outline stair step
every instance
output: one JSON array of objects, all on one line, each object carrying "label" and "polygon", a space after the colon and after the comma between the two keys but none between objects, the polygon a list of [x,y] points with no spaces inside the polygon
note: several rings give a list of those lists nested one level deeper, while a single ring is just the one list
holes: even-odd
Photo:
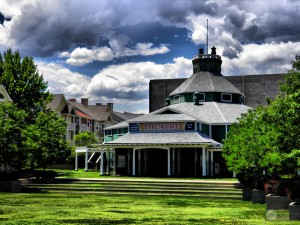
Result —
[{"label": "stair step", "polygon": [[91,179],[63,179],[48,180],[28,180],[23,182],[23,190],[27,192],[33,192],[37,191],[52,192],[84,193],[111,195],[154,196],[178,196],[195,197],[208,198],[241,199],[242,192],[238,183],[230,182],[183,181],[171,181],[161,180],[157,181],[149,180],[119,180],[115,179],[113,180],[105,179],[107,180],[97,179],[99,180]]}]

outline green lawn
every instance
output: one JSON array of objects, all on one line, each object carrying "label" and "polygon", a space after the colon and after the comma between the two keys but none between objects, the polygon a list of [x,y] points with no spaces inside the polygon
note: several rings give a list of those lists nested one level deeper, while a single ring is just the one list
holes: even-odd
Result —
[{"label": "green lawn", "polygon": [[254,204],[237,200],[216,200],[182,197],[167,197],[133,196],[105,196],[97,194],[93,194],[39,193],[0,193],[0,224],[243,224],[292,224],[287,221],[288,217],[287,212],[280,213],[276,221],[265,221],[265,205]]},{"label": "green lawn", "polygon": [[[125,179],[161,179],[163,178],[144,177],[135,177],[117,176],[106,176],[108,175],[100,176],[100,175],[99,171],[94,170],[90,170],[86,172],[85,173],[84,169],[78,169],[78,171],[72,170],[59,170],[55,169],[54,171],[58,172],[59,173],[59,177],[70,178],[110,178],[114,179],[118,178]],[[234,181],[238,182],[239,181],[235,178],[205,178],[205,180],[217,180],[230,181]],[[191,179],[195,180],[199,180],[199,178],[179,178],[182,180],[188,179],[191,180]],[[173,178],[169,177],[165,179],[171,180],[174,179],[179,179],[177,178]]]}]

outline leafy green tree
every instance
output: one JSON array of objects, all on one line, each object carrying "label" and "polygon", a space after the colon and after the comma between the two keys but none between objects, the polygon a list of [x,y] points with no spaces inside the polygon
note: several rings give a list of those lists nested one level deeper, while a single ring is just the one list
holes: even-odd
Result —
[{"label": "leafy green tree", "polygon": [[4,165],[5,171],[10,171],[12,168],[20,170],[24,165],[26,160],[27,154],[26,150],[22,143],[25,138],[22,134],[23,129],[27,126],[24,120],[27,116],[27,112],[25,110],[19,109],[12,103],[1,103],[0,106],[0,164]]},{"label": "leafy green tree", "polygon": [[300,121],[300,58],[297,56],[292,66],[292,70],[285,76],[284,81],[280,87],[281,93],[265,107],[260,107],[251,111],[247,114],[242,116],[238,123],[231,126],[223,147],[223,155],[230,171],[234,171],[238,174],[245,174],[250,175],[260,174],[263,169],[273,176],[277,176],[281,174],[295,174],[295,170],[300,166],[300,131],[299,127]]},{"label": "leafy green tree", "polygon": [[17,107],[24,110],[28,113],[29,117],[28,118],[32,123],[40,111],[44,111],[46,108],[46,104],[51,100],[52,96],[47,90],[47,82],[43,81],[43,76],[39,75],[37,68],[32,58],[27,56],[22,59],[18,51],[13,53],[9,48],[2,56],[0,53],[0,84],[4,85],[8,93]]},{"label": "leafy green tree", "polygon": [[93,132],[89,132],[85,131],[79,133],[74,137],[76,146],[88,146],[92,144],[98,143],[99,142],[97,138]]},{"label": "leafy green tree", "polygon": [[65,137],[66,129],[66,121],[55,113],[50,111],[47,111],[39,113],[35,123],[30,125],[23,131],[23,135],[27,137],[24,143],[28,150],[28,164],[31,168],[40,167],[44,169],[46,165],[54,163],[60,163],[64,162],[69,156],[70,158],[72,148],[70,143],[66,141]]}]

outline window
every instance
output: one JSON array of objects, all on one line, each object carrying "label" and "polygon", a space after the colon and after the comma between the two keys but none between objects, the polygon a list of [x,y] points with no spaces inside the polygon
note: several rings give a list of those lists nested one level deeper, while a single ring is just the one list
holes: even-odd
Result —
[{"label": "window", "polygon": [[112,130],[105,130],[106,136],[112,136]]},{"label": "window", "polygon": [[124,134],[123,133],[123,129],[121,128],[120,128],[117,130],[117,134],[120,135]]},{"label": "window", "polygon": [[232,102],[232,94],[222,93],[221,96],[221,101],[226,102]]},{"label": "window", "polygon": [[98,132],[99,130],[99,126],[97,124],[96,129]]},{"label": "window", "polygon": [[[198,102],[199,101],[205,101],[205,93],[197,93]],[[196,100],[195,97],[196,97],[194,92],[193,97],[193,99]]]},{"label": "window", "polygon": [[174,103],[180,103],[180,95],[176,95],[175,97],[174,95]]},{"label": "window", "polygon": [[90,127],[90,121],[87,121],[87,126]]}]

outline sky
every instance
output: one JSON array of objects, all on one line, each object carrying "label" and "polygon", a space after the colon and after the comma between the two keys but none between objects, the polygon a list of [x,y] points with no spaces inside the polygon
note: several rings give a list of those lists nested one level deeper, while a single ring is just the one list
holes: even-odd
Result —
[{"label": "sky", "polygon": [[192,58],[198,54],[198,49],[202,47],[206,48],[207,26],[208,19],[209,54],[212,46],[217,47],[217,54],[222,56],[222,72],[223,76],[284,73],[291,69],[291,62],[300,51],[300,0],[164,0],[4,0],[0,0],[0,51],[2,55],[9,48],[20,53],[22,57],[28,55],[33,58],[39,72],[48,83],[49,91],[54,94],[64,94],[66,99],[75,98],[80,102],[80,98],[89,98],[89,104],[114,102],[114,110],[141,113],[147,113],[149,106],[149,80],[156,79],[188,78],[192,73]]}]

